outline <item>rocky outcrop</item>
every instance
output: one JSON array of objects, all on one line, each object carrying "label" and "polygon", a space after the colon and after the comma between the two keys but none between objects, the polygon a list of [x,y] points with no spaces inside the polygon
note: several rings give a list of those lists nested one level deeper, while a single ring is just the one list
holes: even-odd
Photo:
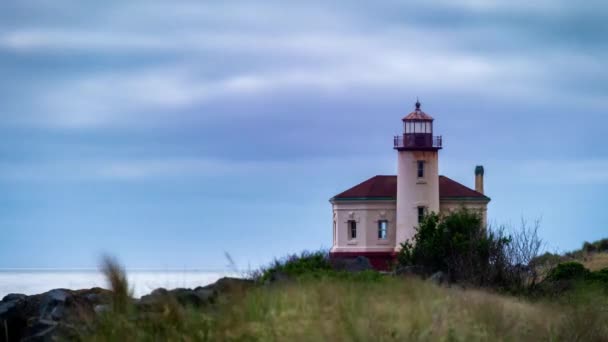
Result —
[{"label": "rocky outcrop", "polygon": [[[79,330],[98,315],[111,309],[112,292],[101,288],[93,288],[84,290],[55,289],[41,294],[29,296],[21,294],[9,294],[0,301],[0,342],[5,340],[12,341],[50,341],[55,339],[59,336],[63,339],[77,338]],[[219,296],[228,296],[245,291],[254,285],[253,281],[239,278],[222,278],[215,283],[206,286],[193,289],[180,288],[169,290],[159,288],[138,300],[132,300],[139,312],[149,312],[161,308],[169,301],[184,306],[201,307],[215,303]]]},{"label": "rocky outcrop", "polygon": [[85,321],[95,316],[95,305],[109,304],[110,296],[110,291],[99,288],[80,290],[55,289],[41,294],[29,296],[21,294],[10,294],[4,297],[0,303],[0,336],[3,341],[8,337],[9,341],[31,340],[40,341],[50,340],[54,336],[61,332],[64,337],[75,329],[73,323]]},{"label": "rocky outcrop", "polygon": [[441,271],[438,271],[431,275],[428,279],[431,282],[437,285],[449,285],[449,283],[447,275]]},{"label": "rocky outcrop", "polygon": [[171,301],[175,301],[183,306],[200,307],[214,303],[220,295],[230,295],[243,292],[255,284],[252,280],[245,279],[224,277],[212,284],[202,287],[198,287],[194,289],[180,288],[169,290],[162,288],[156,289],[146,296],[142,296],[140,300],[136,302],[136,306],[141,310],[147,311],[151,310]]},{"label": "rocky outcrop", "polygon": [[147,310],[164,303],[174,300],[183,306],[201,307],[208,304],[212,304],[215,300],[214,292],[210,291],[200,291],[184,288],[180,288],[171,290],[167,290],[163,288],[158,288],[150,293],[149,295],[142,296],[140,300],[135,303],[141,310]]}]

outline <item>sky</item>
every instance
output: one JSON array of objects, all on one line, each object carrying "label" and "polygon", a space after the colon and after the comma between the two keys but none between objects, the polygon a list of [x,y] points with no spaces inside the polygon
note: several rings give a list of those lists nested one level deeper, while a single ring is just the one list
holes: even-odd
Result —
[{"label": "sky", "polygon": [[392,137],[401,132],[401,118],[411,111],[418,96],[425,112],[435,117],[435,132],[442,135],[444,148],[440,153],[440,173],[472,187],[475,165],[485,165],[485,193],[492,198],[488,213],[490,224],[518,227],[521,220],[541,220],[540,233],[550,251],[565,251],[577,248],[585,241],[608,237],[608,150],[604,145],[607,131],[608,87],[608,5],[605,1],[523,0],[495,1],[481,0],[373,1],[132,1],[8,0],[0,4],[0,268],[63,268],[96,267],[101,254],[113,254],[130,268],[182,268],[227,269],[227,252],[241,270],[254,267],[289,253],[331,247],[332,231],[330,197],[372,176],[396,173],[396,153],[392,148]]}]

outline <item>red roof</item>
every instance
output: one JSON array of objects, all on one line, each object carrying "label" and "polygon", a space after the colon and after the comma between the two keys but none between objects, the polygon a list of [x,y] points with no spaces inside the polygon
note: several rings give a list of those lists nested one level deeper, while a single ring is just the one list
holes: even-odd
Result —
[{"label": "red roof", "polygon": [[[333,197],[333,199],[387,199],[392,200],[396,199],[397,191],[397,176],[391,175],[379,175],[371,178]],[[439,196],[444,199],[453,198],[466,198],[480,200],[490,200],[488,197],[453,180],[444,176],[439,176]]]},{"label": "red roof", "polygon": [[412,112],[402,119],[403,120],[421,120],[432,121],[434,120],[431,116],[420,110],[414,110],[416,111]]},{"label": "red roof", "polygon": [[419,101],[417,101],[415,105],[415,111],[414,111],[410,113],[402,119],[403,121],[408,120],[418,120],[433,121],[434,119],[429,115],[424,112],[420,109],[421,105]]}]

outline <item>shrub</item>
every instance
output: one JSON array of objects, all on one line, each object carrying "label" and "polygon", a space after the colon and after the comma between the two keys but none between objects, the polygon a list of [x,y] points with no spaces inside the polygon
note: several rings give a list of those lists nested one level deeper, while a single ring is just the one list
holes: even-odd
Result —
[{"label": "shrub", "polygon": [[590,271],[584,267],[581,263],[575,262],[565,262],[559,264],[554,268],[550,271],[546,279],[549,281],[580,280],[583,279],[589,275]]},{"label": "shrub", "polygon": [[603,239],[595,242],[598,251],[601,252],[607,252],[608,250],[608,239]]},{"label": "shrub", "polygon": [[258,281],[264,282],[280,275],[283,275],[291,277],[297,277],[307,274],[331,271],[332,267],[329,258],[328,252],[323,250],[313,252],[305,251],[299,254],[290,255],[281,259],[275,259],[270,266],[261,269],[253,273],[251,277]]},{"label": "shrub", "polygon": [[477,285],[487,285],[499,281],[506,276],[507,262],[505,252],[505,247],[511,240],[500,232],[487,232],[482,225],[480,214],[464,209],[457,211],[444,216],[433,213],[429,214],[419,226],[413,239],[402,243],[397,258],[399,266],[421,266],[428,273],[439,271],[445,272],[450,280],[471,283]]},{"label": "shrub", "polygon": [[607,268],[602,269],[602,270],[589,273],[588,278],[594,281],[597,281],[602,283],[608,285],[608,268]]},{"label": "shrub", "polygon": [[545,252],[544,254],[538,256],[531,260],[530,264],[537,266],[557,265],[558,264],[562,261],[563,257],[558,254],[553,253],[549,252]]},{"label": "shrub", "polygon": [[589,253],[598,251],[597,250],[597,248],[595,244],[587,242],[584,242],[582,249],[583,251]]}]

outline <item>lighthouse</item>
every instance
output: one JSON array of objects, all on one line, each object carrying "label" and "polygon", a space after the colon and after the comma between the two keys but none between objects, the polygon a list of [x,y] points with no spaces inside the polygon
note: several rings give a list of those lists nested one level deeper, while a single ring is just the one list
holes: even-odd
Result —
[{"label": "lighthouse", "polygon": [[[433,118],[421,110],[421,105],[418,100],[415,105],[415,110],[403,118],[403,134],[398,136],[394,137],[394,148],[397,152],[397,183],[396,206],[396,241],[402,242],[411,239],[414,235],[417,227],[427,213],[434,212],[438,213],[440,209],[439,192],[439,161],[438,157],[439,151],[442,147],[442,136],[433,136]],[[399,250],[401,245],[397,244],[394,250]]]},{"label": "lighthouse", "polygon": [[397,153],[397,175],[376,175],[330,198],[332,209],[332,231],[333,240],[330,256],[335,259],[366,257],[377,270],[390,270],[402,243],[411,239],[427,213],[433,212],[444,214],[463,208],[479,213],[485,225],[487,217],[487,209],[490,198],[484,194],[484,168],[480,165],[475,168],[475,190],[448,177],[439,174],[438,152],[442,147],[442,137],[433,135],[433,118],[421,110],[421,103],[417,100],[414,110],[403,118],[403,133],[394,137],[393,146]]}]

